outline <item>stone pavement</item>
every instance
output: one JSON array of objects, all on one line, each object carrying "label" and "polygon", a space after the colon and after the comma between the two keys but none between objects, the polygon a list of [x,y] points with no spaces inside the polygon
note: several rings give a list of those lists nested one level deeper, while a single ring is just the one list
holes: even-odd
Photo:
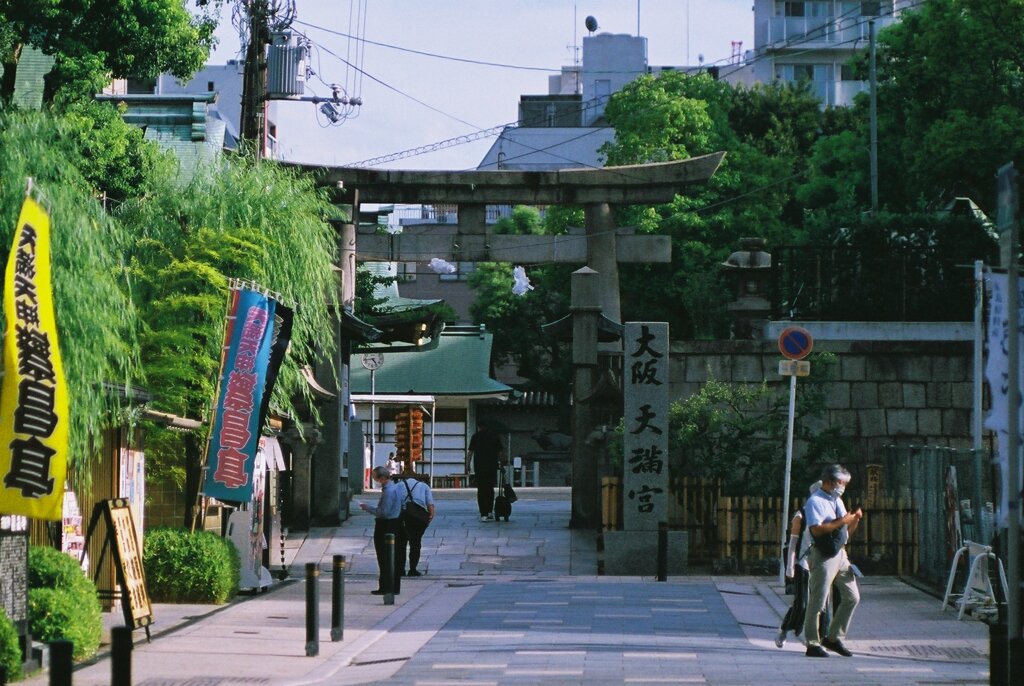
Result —
[{"label": "stone pavement", "polygon": [[[523,489],[509,522],[479,522],[472,491],[437,490],[438,516],[423,541],[425,577],[405,579],[392,607],[368,592],[376,586],[376,563],[370,538],[372,518],[360,512],[338,528],[313,529],[304,539],[290,542],[285,555],[292,577],[264,593],[242,597],[223,607],[155,605],[152,643],[136,632],[132,683],[147,686],[213,686],[236,684],[389,684],[425,686],[523,684],[833,684],[988,684],[987,626],[971,619],[956,621],[954,611],[940,612],[940,601],[891,577],[862,578],[862,600],[847,641],[854,658],[807,659],[798,640],[776,649],[773,641],[780,618],[790,602],[774,578],[688,576],[659,583],[652,577],[598,577],[595,535],[568,531],[568,489]],[[306,658],[303,567],[306,562],[320,563],[319,655]],[[346,555],[344,637],[339,642],[330,641],[331,556]],[[73,683],[84,686],[110,684],[109,656],[105,653],[75,670]],[[26,683],[43,685],[47,677],[40,674]]]}]

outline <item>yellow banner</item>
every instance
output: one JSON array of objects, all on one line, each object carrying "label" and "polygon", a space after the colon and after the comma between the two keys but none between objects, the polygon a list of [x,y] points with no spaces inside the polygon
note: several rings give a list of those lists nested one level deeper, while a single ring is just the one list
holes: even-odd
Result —
[{"label": "yellow banner", "polygon": [[27,197],[21,210],[4,277],[3,308],[6,323],[3,354],[4,375],[0,392],[0,512],[52,520],[61,520],[65,477],[67,466],[68,401],[55,321],[51,283],[49,215],[32,197]]}]

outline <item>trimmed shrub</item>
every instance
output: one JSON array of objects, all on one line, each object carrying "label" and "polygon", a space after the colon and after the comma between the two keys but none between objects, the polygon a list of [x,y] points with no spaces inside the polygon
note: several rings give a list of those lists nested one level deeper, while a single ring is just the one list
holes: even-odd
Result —
[{"label": "trimmed shrub", "polygon": [[79,661],[95,653],[100,644],[102,629],[101,611],[95,586],[86,576],[77,562],[68,555],[49,547],[31,546],[29,552],[29,626],[33,637],[46,643],[59,639],[69,640],[74,644],[73,657]]},{"label": "trimmed shrub", "polygon": [[200,531],[192,532],[182,529],[156,527],[145,531],[143,560],[149,594],[156,602],[222,604],[237,594],[240,565],[237,551],[230,541],[210,532]]},{"label": "trimmed shrub", "polygon": [[17,631],[13,623],[2,608],[0,608],[0,668],[5,669],[6,677],[8,682],[20,679],[22,671],[22,658]]}]

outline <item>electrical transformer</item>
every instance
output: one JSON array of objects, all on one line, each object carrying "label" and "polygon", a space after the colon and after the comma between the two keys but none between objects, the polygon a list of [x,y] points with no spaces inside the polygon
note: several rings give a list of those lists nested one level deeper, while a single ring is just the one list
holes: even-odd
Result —
[{"label": "electrical transformer", "polygon": [[272,33],[267,59],[268,69],[267,79],[268,87],[267,98],[272,100],[295,99],[303,96],[306,78],[307,45],[300,40],[301,36],[296,36],[289,32]]}]

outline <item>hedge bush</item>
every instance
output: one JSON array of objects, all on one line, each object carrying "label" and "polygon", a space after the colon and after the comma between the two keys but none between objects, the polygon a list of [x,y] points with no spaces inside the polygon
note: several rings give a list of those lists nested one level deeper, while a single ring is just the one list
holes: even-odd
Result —
[{"label": "hedge bush", "polygon": [[0,608],[0,666],[5,672],[7,681],[11,682],[21,678],[22,666],[22,658],[17,631],[13,623],[2,608]]},{"label": "hedge bush", "polygon": [[145,531],[143,560],[149,594],[156,602],[222,604],[237,594],[240,565],[237,551],[230,541],[213,533],[202,531],[192,532],[182,529],[156,527]]},{"label": "hedge bush", "polygon": [[29,552],[29,626],[33,637],[45,642],[63,639],[73,642],[73,657],[79,660],[92,655],[99,648],[102,631],[101,611],[96,588],[83,572],[78,562],[62,552],[47,547],[31,546]]}]

